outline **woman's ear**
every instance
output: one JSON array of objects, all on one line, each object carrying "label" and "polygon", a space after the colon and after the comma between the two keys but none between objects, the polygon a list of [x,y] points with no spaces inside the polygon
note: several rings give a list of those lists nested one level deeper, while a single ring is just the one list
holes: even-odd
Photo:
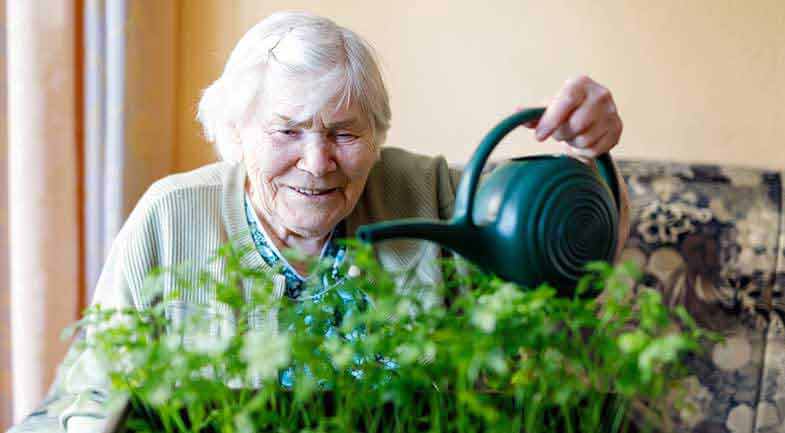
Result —
[{"label": "woman's ear", "polygon": [[242,139],[240,127],[237,123],[232,123],[230,126],[230,138],[232,142],[233,143],[237,145],[241,145],[242,141]]},{"label": "woman's ear", "polygon": [[387,130],[382,133],[377,133],[375,131],[372,135],[372,144],[374,153],[376,157],[375,161],[377,162],[381,161],[381,155],[383,146],[386,141],[387,135]]},{"label": "woman's ear", "polygon": [[234,149],[234,154],[236,155],[238,162],[243,162],[244,156],[242,135],[240,127],[237,123],[232,123],[228,129],[228,138],[231,143],[231,145]]}]

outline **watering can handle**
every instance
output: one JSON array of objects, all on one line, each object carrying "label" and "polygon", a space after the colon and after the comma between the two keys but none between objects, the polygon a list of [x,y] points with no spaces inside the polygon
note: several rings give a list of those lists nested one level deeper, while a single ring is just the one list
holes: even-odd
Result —
[{"label": "watering can handle", "polygon": [[[539,107],[522,110],[506,118],[490,131],[484,138],[465,169],[456,193],[455,212],[452,219],[453,222],[465,224],[474,227],[472,212],[476,190],[484,166],[489,156],[504,136],[522,124],[538,119],[545,113],[545,108]],[[597,157],[599,172],[610,188],[617,208],[620,211],[620,200],[619,185],[617,179],[617,174],[609,152]]]}]

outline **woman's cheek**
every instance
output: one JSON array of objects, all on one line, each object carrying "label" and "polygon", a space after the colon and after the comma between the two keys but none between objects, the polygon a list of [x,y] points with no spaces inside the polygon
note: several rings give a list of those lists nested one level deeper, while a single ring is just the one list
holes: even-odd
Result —
[{"label": "woman's cheek", "polygon": [[296,162],[296,153],[292,146],[281,146],[276,143],[266,142],[259,142],[246,154],[250,156],[249,161],[256,172],[270,176],[275,176],[284,173],[289,166],[293,165],[293,161]]},{"label": "woman's cheek", "polygon": [[376,162],[376,154],[368,145],[363,143],[352,147],[346,146],[339,151],[339,157],[341,164],[346,174],[351,178],[364,178]]}]

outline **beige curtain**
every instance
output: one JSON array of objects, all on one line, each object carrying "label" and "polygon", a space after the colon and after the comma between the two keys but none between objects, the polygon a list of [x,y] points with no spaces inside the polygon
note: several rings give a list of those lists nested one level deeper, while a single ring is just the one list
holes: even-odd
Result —
[{"label": "beige curtain", "polygon": [[2,430],[10,423],[12,415],[11,384],[11,372],[10,343],[11,338],[10,325],[10,295],[8,269],[8,218],[7,181],[7,125],[6,94],[7,90],[6,69],[6,49],[5,0],[0,0],[0,430]]},{"label": "beige curtain", "polygon": [[[58,337],[62,329],[76,320],[98,273],[88,274],[85,264],[89,261],[100,269],[106,247],[142,192],[155,180],[171,172],[175,145],[175,86],[178,1],[172,0],[0,0],[7,27],[0,30],[7,43],[7,55],[0,55],[0,173],[7,181],[8,201],[5,196],[6,182],[0,181],[0,200],[8,211],[8,226],[0,235],[0,276],[11,284],[0,284],[0,432],[17,422],[30,413],[42,401],[68,345]],[[87,11],[105,15],[111,6],[121,22],[105,20],[106,27],[92,37],[112,39],[115,44],[92,43],[82,30]],[[85,227],[107,213],[108,203],[116,209],[116,221],[105,221],[101,248],[89,250]],[[86,176],[92,169],[101,171],[100,185]],[[88,207],[86,198],[100,196],[101,200]],[[109,145],[115,146],[112,161],[106,158]],[[6,228],[6,215],[0,211],[0,226]],[[86,92],[93,82],[99,94]],[[106,92],[108,83],[115,83],[112,92]],[[110,56],[118,60],[108,69]],[[87,72],[90,65],[97,67],[90,76]],[[2,93],[7,82],[7,99]],[[92,189],[102,187],[99,195]]]},{"label": "beige curtain", "polygon": [[66,346],[58,337],[61,330],[77,318],[80,252],[77,190],[78,158],[76,138],[74,4],[70,0],[48,1],[7,0],[8,145],[10,248],[11,357],[14,419],[30,412],[41,399],[53,377],[54,367],[63,356]]},{"label": "beige curtain", "polygon": [[85,92],[85,179],[84,202],[85,224],[85,264],[87,295],[89,300],[112,241],[135,204],[151,182],[172,172],[175,143],[175,97],[177,6],[177,1],[134,0],[85,0],[84,74]]}]

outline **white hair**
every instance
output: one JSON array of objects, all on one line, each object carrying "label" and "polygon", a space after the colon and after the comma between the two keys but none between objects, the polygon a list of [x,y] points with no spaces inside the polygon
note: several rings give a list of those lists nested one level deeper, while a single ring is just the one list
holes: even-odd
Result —
[{"label": "white hair", "polygon": [[239,161],[241,157],[236,128],[256,114],[254,109],[265,87],[265,77],[272,69],[295,79],[307,76],[311,87],[306,101],[296,101],[305,105],[301,118],[312,117],[333,100],[336,110],[356,104],[369,121],[375,149],[381,146],[385,140],[391,117],[388,95],[371,46],[354,32],[339,26],[329,19],[305,12],[276,12],[255,25],[242,37],[233,50],[220,77],[204,90],[199,104],[197,117],[208,140],[214,143],[222,160]]}]

